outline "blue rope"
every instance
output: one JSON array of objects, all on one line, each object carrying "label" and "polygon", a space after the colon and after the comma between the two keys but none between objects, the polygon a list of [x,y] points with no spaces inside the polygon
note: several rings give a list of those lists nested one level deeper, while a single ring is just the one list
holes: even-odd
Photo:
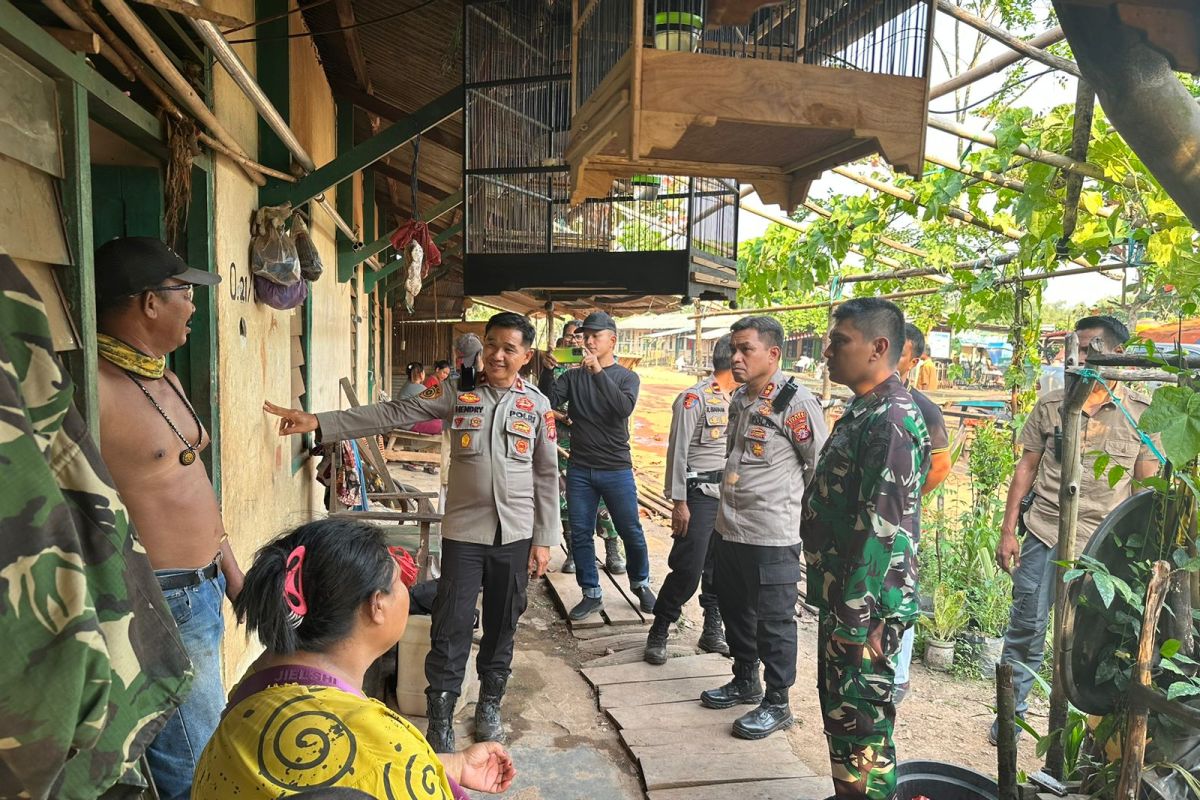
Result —
[{"label": "blue rope", "polygon": [[1118,409],[1122,412],[1130,424],[1138,434],[1142,443],[1148,447],[1161,465],[1167,465],[1167,459],[1158,449],[1150,436],[1140,429],[1136,421],[1096,370],[1084,367],[1074,374],[1080,377],[1092,380],[1102,386]]}]

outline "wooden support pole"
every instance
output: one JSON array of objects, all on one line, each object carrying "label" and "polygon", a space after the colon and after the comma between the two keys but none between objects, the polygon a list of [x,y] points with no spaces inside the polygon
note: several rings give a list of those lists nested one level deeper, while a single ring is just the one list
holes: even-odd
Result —
[{"label": "wooden support pole", "polygon": [[1014,688],[1013,683],[1013,667],[1011,663],[999,663],[996,668],[996,680],[998,735],[997,740],[999,800],[1018,800],[1017,737]]},{"label": "wooden support pole", "polygon": [[[931,88],[930,99],[938,98],[992,75],[1023,59],[1025,55],[1016,51],[1012,51],[975,67]],[[1039,49],[1043,49],[1064,39],[1065,35],[1061,27],[1057,26],[1028,40],[1028,44]]]},{"label": "wooden support pole", "polygon": [[151,6],[182,15],[186,17],[208,21],[226,28],[235,28],[247,26],[245,21],[233,16],[212,10],[203,6],[182,0],[134,0],[138,3]]},{"label": "wooden support pole", "polygon": [[1026,188],[1024,182],[991,171],[971,170],[950,160],[927,153],[925,157],[926,161],[940,167],[964,174],[999,187],[1019,192],[1024,192]]},{"label": "wooden support pole", "polygon": [[[1133,666],[1132,685],[1148,690],[1151,683],[1151,668],[1154,656],[1157,651],[1156,630],[1168,587],[1171,568],[1166,561],[1157,561],[1153,566],[1148,584],[1144,614],[1136,658]],[[1121,769],[1114,800],[1136,800],[1139,796],[1148,725],[1148,707],[1140,704],[1131,704],[1127,712],[1125,738],[1122,744]]]},{"label": "wooden support pole", "polygon": [[989,37],[1000,42],[1011,49],[1027,57],[1078,78],[1080,74],[1078,66],[1073,62],[1047,52],[997,27],[948,0],[938,0],[937,4],[938,10],[974,28]]},{"label": "wooden support pole", "polygon": [[65,47],[71,51],[86,54],[99,54],[102,48],[100,37],[95,33],[90,31],[86,32],[69,29],[43,26],[43,29]]},{"label": "wooden support pole", "polygon": [[[1061,408],[1062,449],[1060,459],[1061,478],[1058,514],[1059,518],[1055,576],[1055,602],[1053,640],[1054,664],[1050,703],[1049,731],[1064,731],[1067,719],[1067,701],[1064,688],[1063,660],[1068,597],[1066,585],[1062,579],[1067,569],[1061,564],[1071,564],[1075,558],[1075,540],[1078,528],[1079,486],[1082,470],[1081,455],[1082,408],[1092,389],[1091,381],[1071,373],[1065,373],[1065,396]],[[1064,780],[1064,750],[1061,735],[1051,745],[1046,755],[1045,770],[1058,780]],[[1064,343],[1064,369],[1078,366],[1078,334],[1071,332]]]},{"label": "wooden support pole", "polygon": [[[1094,92],[1086,80],[1080,79],[1077,83],[1077,89],[1072,138],[1069,157],[1078,161],[1086,162],[1089,149],[1096,97]],[[1084,177],[1076,173],[1067,173],[1065,184],[1063,233],[1058,244],[1058,251],[1064,255],[1077,225],[1079,204]]]},{"label": "wooden support pole", "polygon": [[293,183],[298,180],[295,176],[266,166],[250,159],[242,156],[227,147],[218,140],[205,133],[200,132],[197,137],[199,141],[215,151],[233,160],[241,166],[254,170],[266,176]]},{"label": "wooden support pole", "polygon": [[[1102,168],[1097,165],[1086,162],[1081,162],[1060,154],[1020,144],[1013,152],[1017,155],[1056,167],[1065,171],[1078,173],[1084,177],[1119,185],[1135,190],[1139,187],[1134,176],[1126,176],[1118,181],[1107,176]],[[991,134],[971,130],[950,120],[946,120],[930,115],[927,119],[928,126],[961,138],[994,148],[998,147],[997,139]]]},{"label": "wooden support pole", "polygon": [[[824,308],[839,305],[854,298],[849,298],[845,300],[816,302],[812,303],[733,310],[714,310],[705,312],[704,317],[762,314],[769,314],[785,311],[808,310],[818,308]],[[891,300],[934,294],[944,290],[939,287],[898,292],[889,294],[877,295],[876,298]],[[696,319],[696,315],[691,315],[688,319]]]},{"label": "wooden support pole", "polygon": [[[878,241],[890,248],[919,257],[925,258],[930,257],[928,253],[918,248],[885,236],[879,236]],[[806,200],[803,205],[807,209],[825,218],[830,218],[831,212],[810,200]]]}]

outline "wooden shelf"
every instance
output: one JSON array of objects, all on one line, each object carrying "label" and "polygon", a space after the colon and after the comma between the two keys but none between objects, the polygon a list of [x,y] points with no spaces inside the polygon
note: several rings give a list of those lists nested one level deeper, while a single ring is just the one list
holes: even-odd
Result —
[{"label": "wooden shelf", "polygon": [[566,156],[571,168],[572,203],[607,194],[614,179],[642,173],[729,177],[753,185],[764,202],[793,209],[805,200],[810,183],[826,169],[878,152],[895,167],[918,176],[923,163],[928,84],[926,80],[786,62],[746,59],[644,48],[631,49],[574,115]]}]

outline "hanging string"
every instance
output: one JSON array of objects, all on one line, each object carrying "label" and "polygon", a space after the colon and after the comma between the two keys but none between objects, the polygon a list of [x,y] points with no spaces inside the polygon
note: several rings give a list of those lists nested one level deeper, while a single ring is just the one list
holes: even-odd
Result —
[{"label": "hanging string", "polygon": [[1159,450],[1149,435],[1140,429],[1137,422],[1125,407],[1122,402],[1113,392],[1106,381],[1100,376],[1099,372],[1091,368],[1084,367],[1078,370],[1075,374],[1082,378],[1090,380],[1102,386],[1116,407],[1120,410],[1137,433],[1140,439],[1151,451],[1161,465],[1167,465],[1167,459]]},{"label": "hanging string", "polygon": [[412,219],[416,220],[420,220],[421,216],[419,208],[418,193],[419,166],[420,154],[420,142],[421,138],[419,134],[412,140],[413,148],[413,156],[412,165],[410,171],[410,183]]}]

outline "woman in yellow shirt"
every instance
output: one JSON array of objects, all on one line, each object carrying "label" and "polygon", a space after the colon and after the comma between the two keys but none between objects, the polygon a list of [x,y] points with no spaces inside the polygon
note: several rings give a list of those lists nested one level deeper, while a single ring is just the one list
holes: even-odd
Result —
[{"label": "woman in yellow shirt", "polygon": [[284,797],[324,787],[350,787],[377,798],[467,798],[461,787],[495,793],[506,791],[515,774],[509,754],[497,742],[478,743],[459,753],[435,754],[414,726],[381,703],[362,695],[362,678],[369,666],[400,639],[408,620],[408,587],[416,576],[415,564],[404,550],[389,551],[378,528],[354,520],[331,518],[308,523],[262,547],[234,605],[239,621],[256,633],[267,650],[233,691],[219,727],[201,757],[191,793],[195,800],[215,800]]}]

